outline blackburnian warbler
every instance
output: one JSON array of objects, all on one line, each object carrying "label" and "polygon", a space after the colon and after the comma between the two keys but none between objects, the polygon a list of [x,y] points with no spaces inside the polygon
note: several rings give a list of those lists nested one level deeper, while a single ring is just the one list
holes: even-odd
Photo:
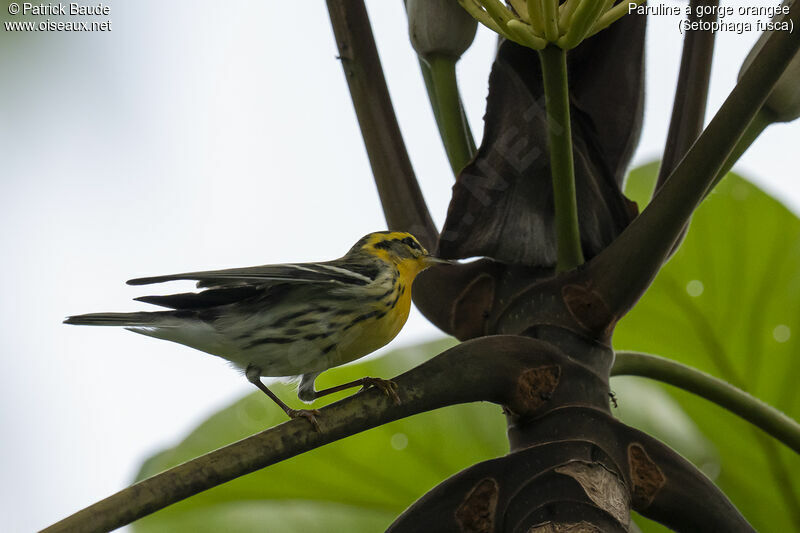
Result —
[{"label": "blackburnian warbler", "polygon": [[179,343],[226,359],[242,370],[247,378],[271,398],[292,418],[300,416],[308,418],[318,430],[315,410],[295,410],[290,408],[262,383],[261,377],[301,376],[298,392],[300,399],[309,402],[320,396],[357,386],[377,386],[397,401],[395,386],[391,381],[368,377],[325,390],[315,391],[314,380],[324,370],[358,359],[385,345],[395,337],[406,322],[410,308],[412,283],[418,273],[435,263],[448,263],[430,255],[411,234],[387,231],[368,234],[357,242],[342,258],[327,262],[271,265],[140,278],[127,281],[131,285],[142,285],[177,280],[195,280],[202,291],[162,296],[143,296],[136,300],[172,309],[158,312],[100,313],[72,316],[64,320],[66,324],[121,326],[137,333]]}]

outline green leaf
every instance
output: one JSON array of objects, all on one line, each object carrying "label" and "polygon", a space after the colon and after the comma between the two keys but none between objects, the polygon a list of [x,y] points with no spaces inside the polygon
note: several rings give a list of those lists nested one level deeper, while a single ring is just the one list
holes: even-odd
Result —
[{"label": "green leaf", "polygon": [[[177,531],[207,532],[226,531],[371,532],[383,530],[409,505],[442,480],[474,463],[506,453],[505,422],[500,407],[490,404],[470,404],[447,408],[394,422],[318,449],[238,479],[180,502],[133,524],[136,532]],[[256,391],[229,407],[213,415],[179,444],[148,459],[136,477],[143,478],[284,421],[286,415],[260,392]],[[390,377],[409,369],[454,344],[451,339],[394,351],[381,358],[350,366],[330,370],[320,377],[318,387],[323,388],[365,376]],[[294,407],[300,406],[293,387],[274,383],[270,388]],[[324,401],[314,403],[315,408],[348,395],[342,393]]]},{"label": "green leaf", "polygon": [[[706,200],[694,216],[686,239],[633,311],[620,322],[615,333],[614,348],[654,353],[695,367],[733,383],[796,419],[800,418],[800,396],[796,393],[800,364],[797,354],[800,347],[800,220],[783,205],[740,176],[729,174]],[[700,464],[758,530],[781,531],[798,530],[798,492],[791,484],[800,470],[800,457],[730,413],[700,398],[665,387],[696,423],[719,456],[718,468]],[[656,180],[656,163],[632,171],[626,193],[643,208]],[[618,392],[619,403],[639,401]]]}]

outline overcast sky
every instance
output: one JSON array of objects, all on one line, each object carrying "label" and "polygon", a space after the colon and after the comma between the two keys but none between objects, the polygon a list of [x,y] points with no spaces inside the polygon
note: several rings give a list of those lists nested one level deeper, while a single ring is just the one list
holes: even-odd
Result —
[{"label": "overcast sky", "polygon": [[[144,308],[130,299],[143,291],[123,284],[128,278],[180,271],[335,258],[342,254],[362,235],[385,227],[323,2],[227,1],[111,2],[111,30],[104,33],[0,33],[0,149],[4,174],[0,179],[0,248],[3,256],[0,289],[0,347],[3,363],[0,381],[0,530],[25,531],[40,528],[127,485],[145,456],[175,442],[209,414],[253,389],[222,360],[183,347],[115,329],[67,327],[60,323],[67,314]],[[453,180],[435,128],[414,55],[406,35],[405,17],[399,0],[367,1],[394,102],[414,166],[436,223],[442,224]],[[659,157],[666,132],[681,47],[676,18],[651,18],[648,41],[647,99],[644,130],[636,164]],[[800,124],[772,127],[742,159],[738,169],[798,212],[800,205],[795,160]],[[479,135],[495,38],[483,28],[458,68],[462,93],[473,130]],[[741,61],[758,35],[719,34],[711,87],[710,113],[716,110],[734,83]],[[438,332],[414,311],[405,329],[390,348],[435,337]]]}]

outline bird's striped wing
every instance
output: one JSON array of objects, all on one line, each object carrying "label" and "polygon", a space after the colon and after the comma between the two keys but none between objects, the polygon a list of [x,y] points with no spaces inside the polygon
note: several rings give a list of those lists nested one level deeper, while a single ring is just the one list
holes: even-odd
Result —
[{"label": "bird's striped wing", "polygon": [[268,285],[272,282],[291,283],[328,283],[349,286],[365,285],[373,281],[379,272],[378,266],[350,264],[340,261],[335,262],[268,265],[261,266],[176,274],[133,279],[128,281],[128,285],[143,285],[178,280],[196,280],[198,287],[224,287],[254,285]]},{"label": "bird's striped wing", "polygon": [[[134,300],[178,310],[197,310],[231,304],[257,297],[263,297],[280,291],[280,286],[274,286],[266,288],[260,288],[252,286],[207,289],[196,293],[183,293],[167,295],[155,295],[138,297]],[[288,283],[283,285],[288,288]]]}]

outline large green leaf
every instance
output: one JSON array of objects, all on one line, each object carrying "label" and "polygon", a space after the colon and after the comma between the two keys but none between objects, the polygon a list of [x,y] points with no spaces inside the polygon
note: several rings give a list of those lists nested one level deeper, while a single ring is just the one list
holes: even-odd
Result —
[{"label": "large green leaf", "polygon": [[[443,409],[386,425],[310,452],[238,479],[174,505],[136,523],[137,532],[172,531],[237,531],[326,532],[330,531],[371,532],[382,530],[412,502],[448,476],[476,462],[506,453],[505,422],[500,407],[489,404],[470,404]],[[207,419],[180,444],[149,459],[137,477],[143,478],[281,422],[286,416],[261,393],[257,391]],[[453,344],[450,339],[392,352],[384,357],[348,367],[334,369],[322,375],[317,386],[326,387],[368,375],[387,377],[403,372]],[[294,406],[299,404],[291,387],[277,384],[270,388]],[[341,394],[327,401],[334,401],[345,394]]]},{"label": "large green leaf", "polygon": [[[737,385],[796,419],[800,418],[800,397],[797,393],[800,361],[797,356],[800,346],[800,220],[784,206],[741,177],[732,174],[726,177],[696,212],[685,241],[632,312],[617,327],[614,339],[615,348],[651,352],[686,363]],[[800,457],[735,416],[697,397],[666,387],[717,450],[719,466],[701,465],[759,531],[797,531],[800,525],[792,516],[798,517],[798,493],[791,486],[800,471]],[[628,193],[643,207],[656,179],[656,163],[635,170],[629,178]],[[639,400],[618,393],[620,404]]]}]

